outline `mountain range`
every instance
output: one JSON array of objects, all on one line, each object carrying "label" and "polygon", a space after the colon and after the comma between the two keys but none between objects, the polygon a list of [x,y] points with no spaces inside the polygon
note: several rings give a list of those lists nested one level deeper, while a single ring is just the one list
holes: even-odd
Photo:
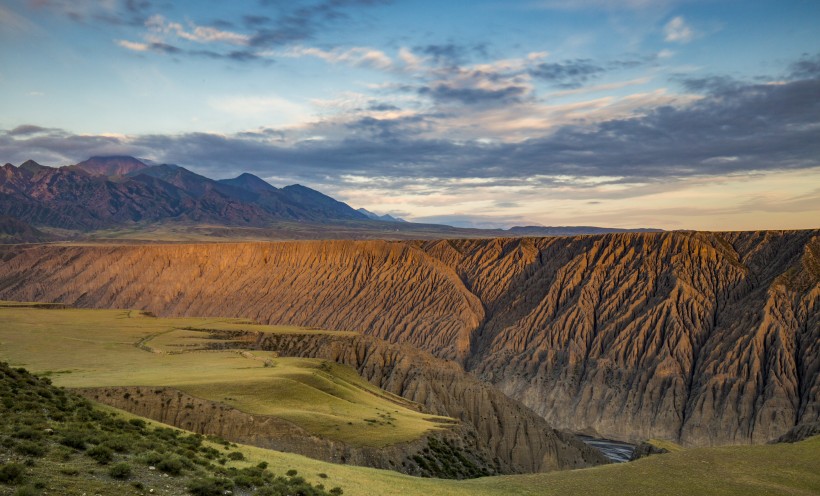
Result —
[{"label": "mountain range", "polygon": [[139,223],[174,221],[232,226],[265,226],[276,221],[332,222],[337,221],[369,221],[369,217],[345,204],[319,192],[297,184],[278,189],[258,177],[246,173],[232,179],[214,180],[192,172],[182,167],[168,164],[150,165],[132,157],[95,157],[71,166],[55,168],[44,166],[30,160],[17,167],[6,163],[0,170],[0,212],[32,225],[63,229],[86,231]]},{"label": "mountain range", "polygon": [[[278,188],[251,173],[243,173],[234,178],[214,180],[174,164],[154,164],[128,156],[97,156],[76,164],[60,167],[51,167],[29,160],[18,166],[7,163],[0,168],[0,243],[52,241],[57,239],[104,238],[113,231],[127,239],[130,234],[153,239],[201,239],[226,238],[239,239],[372,238],[419,239],[509,237],[570,235],[636,231],[660,231],[656,229],[619,229],[588,226],[543,227],[539,226],[514,227],[509,229],[467,229],[443,225],[414,223],[386,214],[378,214],[363,208],[356,209],[316,190],[297,184]],[[157,238],[154,231],[171,229]]]}]

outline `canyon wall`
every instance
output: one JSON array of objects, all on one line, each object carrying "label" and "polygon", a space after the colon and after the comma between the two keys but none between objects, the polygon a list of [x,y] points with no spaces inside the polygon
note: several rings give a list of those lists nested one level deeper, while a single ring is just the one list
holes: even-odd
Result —
[{"label": "canyon wall", "polygon": [[764,442],[778,437],[795,426],[820,420],[820,231],[714,233],[681,232],[540,238],[405,242],[352,241],[202,245],[98,246],[0,246],[0,299],[62,302],[88,308],[140,308],[161,315],[212,315],[246,317],[257,321],[359,331],[395,343],[403,343],[455,361],[525,404],[557,427],[626,440],[659,437],[690,445]]}]

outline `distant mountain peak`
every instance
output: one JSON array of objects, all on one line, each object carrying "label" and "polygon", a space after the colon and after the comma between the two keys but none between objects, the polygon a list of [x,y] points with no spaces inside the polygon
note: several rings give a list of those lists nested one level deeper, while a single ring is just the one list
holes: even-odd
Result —
[{"label": "distant mountain peak", "polygon": [[380,215],[368,210],[363,208],[360,208],[356,210],[369,218],[369,219],[374,220],[389,222],[408,222],[403,219],[395,217],[389,214]]},{"label": "distant mountain peak", "polygon": [[51,168],[40,164],[33,160],[29,159],[20,165],[19,168],[30,172],[36,172],[43,169],[47,169]]},{"label": "distant mountain peak", "polygon": [[264,180],[253,174],[245,172],[232,179],[223,179],[218,181],[218,182],[249,191],[259,193],[267,191],[269,192],[278,191],[277,188]]},{"label": "distant mountain peak", "polygon": [[149,167],[145,162],[131,156],[113,155],[111,156],[95,156],[88,159],[73,166],[71,168],[82,170],[92,175],[113,176],[123,176]]}]

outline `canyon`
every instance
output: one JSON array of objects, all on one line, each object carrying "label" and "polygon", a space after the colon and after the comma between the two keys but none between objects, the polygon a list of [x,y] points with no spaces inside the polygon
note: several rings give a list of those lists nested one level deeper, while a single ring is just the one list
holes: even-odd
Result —
[{"label": "canyon", "polygon": [[[698,232],[632,233],[544,238],[408,241],[347,241],[150,245],[21,245],[0,247],[0,299],[64,303],[85,308],[135,308],[163,316],[235,316],[270,323],[356,331],[398,345],[408,345],[456,364],[535,411],[555,428],[629,441],[660,437],[688,446],[763,443],[777,438],[793,428],[820,420],[820,230],[706,233]],[[313,352],[348,363],[370,380],[391,391],[390,376],[368,372],[366,349],[354,358],[316,344]]]}]

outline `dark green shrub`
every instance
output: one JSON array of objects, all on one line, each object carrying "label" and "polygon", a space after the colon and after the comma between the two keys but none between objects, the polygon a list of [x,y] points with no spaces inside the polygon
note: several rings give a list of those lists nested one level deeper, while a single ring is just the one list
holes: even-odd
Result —
[{"label": "dark green shrub", "polygon": [[245,459],[245,458],[242,452],[231,452],[228,456],[229,459],[235,461],[240,461]]},{"label": "dark green shrub", "polygon": [[291,469],[286,472],[286,474],[287,476],[292,477],[297,475],[298,473],[298,471],[294,469]]},{"label": "dark green shrub", "polygon": [[343,493],[343,489],[337,486],[331,489],[330,489],[329,493],[334,496],[341,496]]},{"label": "dark green shrub", "polygon": [[32,486],[23,486],[18,489],[14,494],[14,496],[37,496],[40,492]]},{"label": "dark green shrub", "polygon": [[192,480],[188,485],[188,491],[195,496],[222,496],[227,490],[231,490],[234,486],[233,482],[229,479],[204,478]]},{"label": "dark green shrub", "polygon": [[78,450],[86,450],[86,437],[84,433],[77,431],[70,431],[65,433],[59,442],[63,445]]},{"label": "dark green shrub", "polygon": [[127,463],[122,462],[111,466],[109,469],[109,474],[112,478],[119,479],[126,479],[130,477],[132,473],[132,467]]},{"label": "dark green shrub", "polygon": [[45,445],[36,442],[26,441],[21,441],[15,448],[16,451],[22,455],[26,456],[37,457],[42,457],[48,451]]},{"label": "dark green shrub", "polygon": [[100,464],[104,465],[110,463],[114,459],[113,451],[105,445],[99,445],[92,448],[86,452],[87,455],[95,460]]},{"label": "dark green shrub", "polygon": [[175,476],[180,474],[184,468],[184,464],[180,458],[173,456],[168,456],[170,457],[165,457],[157,463],[156,468],[167,474]]},{"label": "dark green shrub", "polygon": [[146,427],[146,423],[143,419],[133,418],[128,420],[128,423],[133,426],[140,430],[145,428]]},{"label": "dark green shrub", "polygon": [[14,463],[4,465],[0,466],[0,483],[11,485],[19,484],[24,479],[24,468],[21,464]]}]

